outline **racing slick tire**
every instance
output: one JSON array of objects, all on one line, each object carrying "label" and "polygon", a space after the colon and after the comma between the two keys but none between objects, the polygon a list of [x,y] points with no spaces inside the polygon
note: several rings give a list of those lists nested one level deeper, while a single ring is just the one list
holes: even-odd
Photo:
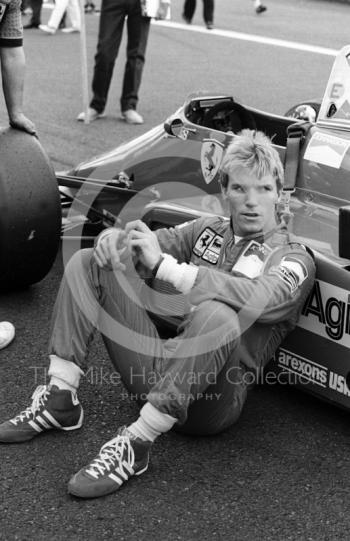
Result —
[{"label": "racing slick tire", "polygon": [[17,286],[27,286],[41,280],[49,271],[55,259],[59,244],[61,224],[61,214],[60,197],[54,171],[47,156],[37,138],[26,133],[10,128],[0,130],[0,289]]}]

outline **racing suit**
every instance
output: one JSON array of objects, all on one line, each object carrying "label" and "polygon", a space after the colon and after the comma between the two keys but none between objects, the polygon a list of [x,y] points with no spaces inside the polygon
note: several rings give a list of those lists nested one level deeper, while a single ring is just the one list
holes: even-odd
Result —
[{"label": "racing suit", "polygon": [[[314,280],[315,268],[313,257],[304,246],[296,242],[281,225],[269,233],[236,239],[229,220],[220,217],[199,219],[170,229],[161,229],[156,232],[160,246],[166,258],[174,258],[178,261],[166,277],[168,264],[161,263],[155,277],[143,274],[144,269],[133,272],[133,264],[123,273],[99,269],[90,250],[82,250],[74,255],[67,266],[55,307],[49,353],[74,363],[83,369],[90,340],[95,327],[101,331],[111,359],[127,389],[141,401],[149,401],[159,410],[178,419],[179,429],[191,433],[209,434],[221,431],[236,421],[242,410],[251,378],[245,377],[248,372],[254,375],[267,363],[285,336],[294,328]],[[159,321],[177,322],[178,326],[171,337],[160,339]]]}]

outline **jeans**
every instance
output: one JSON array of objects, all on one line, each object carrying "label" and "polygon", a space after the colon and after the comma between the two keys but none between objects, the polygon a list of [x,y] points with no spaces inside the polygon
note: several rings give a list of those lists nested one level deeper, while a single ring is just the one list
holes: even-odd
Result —
[{"label": "jeans", "polygon": [[90,106],[100,113],[104,112],[115,63],[121,42],[124,24],[126,19],[128,37],[127,44],[127,59],[125,67],[122,91],[120,103],[122,112],[128,109],[136,109],[138,101],[138,92],[140,86],[150,25],[150,19],[141,16],[140,0],[102,0],[97,48],[92,85],[93,95]]},{"label": "jeans", "polygon": [[[206,23],[212,23],[214,19],[214,0],[203,0],[203,18]],[[183,14],[185,18],[191,21],[194,15],[196,7],[196,0],[185,0],[183,11]]]},{"label": "jeans", "polygon": [[36,25],[38,26],[41,22],[41,12],[43,0],[30,0],[30,4],[32,9],[32,14],[30,22],[30,24]]},{"label": "jeans", "polygon": [[[193,434],[213,434],[223,430],[235,422],[240,415],[247,395],[247,386],[244,380],[244,371],[239,359],[240,332],[237,314],[228,306],[216,301],[204,302],[187,316],[173,338],[162,340],[142,301],[141,303],[143,281],[132,277],[132,272],[124,273],[101,270],[92,257],[92,249],[78,251],[68,263],[54,309],[49,353],[76,364],[84,371],[86,367],[86,357],[95,329],[100,330],[111,360],[126,388],[141,404],[148,400],[159,410],[176,418],[181,431]],[[207,339],[209,347],[201,347]]]}]

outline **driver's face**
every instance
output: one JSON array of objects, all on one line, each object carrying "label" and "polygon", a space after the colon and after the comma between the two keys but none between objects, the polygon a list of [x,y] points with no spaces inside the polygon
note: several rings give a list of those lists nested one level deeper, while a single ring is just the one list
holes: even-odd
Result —
[{"label": "driver's face", "polygon": [[222,190],[223,194],[228,203],[235,234],[239,236],[245,236],[256,233],[269,231],[276,226],[275,207],[279,197],[277,190],[276,181],[270,174],[258,180],[252,172],[240,167],[235,170],[233,174],[230,174],[227,188]]}]

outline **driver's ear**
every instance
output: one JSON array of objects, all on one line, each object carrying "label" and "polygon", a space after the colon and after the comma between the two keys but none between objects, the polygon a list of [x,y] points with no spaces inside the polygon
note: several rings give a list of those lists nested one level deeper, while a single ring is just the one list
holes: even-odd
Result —
[{"label": "driver's ear", "polygon": [[221,171],[220,174],[219,182],[222,195],[225,200],[227,199],[227,192],[228,180],[228,175],[225,173]]}]

